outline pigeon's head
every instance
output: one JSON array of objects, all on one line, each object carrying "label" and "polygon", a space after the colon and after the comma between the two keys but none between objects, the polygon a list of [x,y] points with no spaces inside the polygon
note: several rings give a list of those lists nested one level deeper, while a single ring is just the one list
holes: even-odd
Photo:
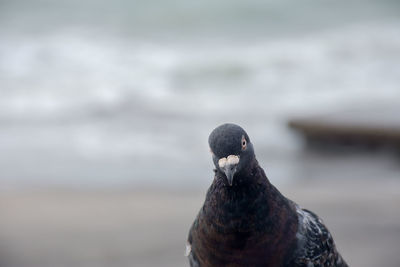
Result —
[{"label": "pigeon's head", "polygon": [[247,166],[254,157],[254,151],[253,146],[246,132],[238,125],[228,123],[219,126],[212,131],[208,140],[213,159],[216,169],[224,173],[230,186],[232,187],[234,176],[238,173],[246,166]]}]

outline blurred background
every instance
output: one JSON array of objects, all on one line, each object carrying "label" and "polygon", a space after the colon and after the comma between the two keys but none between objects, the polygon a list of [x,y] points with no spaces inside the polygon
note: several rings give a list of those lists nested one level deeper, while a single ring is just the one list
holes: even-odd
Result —
[{"label": "blurred background", "polygon": [[0,5],[0,267],[123,266],[187,266],[184,251],[187,232],[204,199],[204,195],[213,178],[212,165],[207,142],[208,134],[221,123],[234,122],[246,129],[254,145],[258,159],[271,181],[288,197],[319,214],[331,230],[341,253],[351,266],[400,266],[400,157],[400,2],[395,0],[279,1],[185,1],[23,0],[2,1]]}]

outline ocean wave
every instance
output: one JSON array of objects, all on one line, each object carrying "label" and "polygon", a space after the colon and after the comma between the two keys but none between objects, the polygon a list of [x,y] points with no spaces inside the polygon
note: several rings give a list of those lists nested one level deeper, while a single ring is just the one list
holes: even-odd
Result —
[{"label": "ocean wave", "polygon": [[[130,40],[123,43],[119,40],[92,40],[81,36],[61,34],[36,38],[3,38],[0,44],[2,83],[0,105],[1,120],[38,118],[48,119],[86,114],[95,116],[101,113],[126,112],[129,106],[133,113],[153,106],[156,114],[157,106],[173,113],[197,113],[200,109],[204,112],[231,112],[229,106],[220,107],[220,102],[228,102],[241,111],[258,109],[270,112],[295,108],[308,109],[310,103],[323,106],[331,102],[357,99],[364,92],[363,99],[381,97],[389,100],[396,93],[399,81],[400,39],[397,33],[399,25],[352,27],[344,31],[322,33],[299,39],[266,40],[253,43],[220,42],[203,45],[184,43],[161,45]],[[241,100],[252,99],[251,106]],[[269,99],[270,104],[264,105],[264,99]]]},{"label": "ocean wave", "polygon": [[[59,170],[64,170],[61,180],[74,176],[74,183],[86,178],[99,175],[104,183],[122,183],[133,180],[145,183],[154,182],[164,183],[171,180],[185,183],[184,178],[190,175],[199,181],[209,173],[205,171],[212,168],[208,165],[206,137],[213,126],[228,121],[245,125],[254,140],[259,140],[260,157],[281,168],[283,159],[288,160],[296,144],[284,126],[285,119],[293,114],[316,113],[366,105],[376,107],[399,104],[400,62],[400,37],[397,33],[400,25],[396,22],[355,25],[341,29],[323,31],[296,38],[260,38],[256,40],[229,39],[209,40],[200,43],[196,40],[176,40],[163,43],[141,39],[105,36],[94,39],[73,30],[46,35],[25,35],[11,34],[0,39],[0,71],[1,75],[0,100],[0,140],[4,157],[0,157],[3,168],[2,177],[26,179],[50,179],[60,174]],[[288,167],[275,174],[278,180],[291,176],[296,170]],[[24,163],[26,168],[21,170],[3,162]],[[193,154],[205,156],[193,161]]]}]

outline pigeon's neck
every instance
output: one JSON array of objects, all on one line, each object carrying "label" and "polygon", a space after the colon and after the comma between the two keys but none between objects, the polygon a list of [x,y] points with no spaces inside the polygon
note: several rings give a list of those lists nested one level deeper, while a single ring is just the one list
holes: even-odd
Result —
[{"label": "pigeon's neck", "polygon": [[[249,166],[235,176],[233,181],[233,185],[229,186],[226,182],[226,178],[222,174],[217,172],[214,181],[207,194],[206,203],[211,205],[204,205],[209,208],[205,211],[214,219],[225,221],[217,221],[217,224],[221,225],[227,228],[247,230],[247,228],[252,229],[270,224],[272,230],[277,215],[282,208],[287,208],[288,204],[288,200],[283,196],[279,192],[268,180],[263,170],[258,164],[255,158]],[[258,218],[256,221],[254,218]]]},{"label": "pigeon's neck", "polygon": [[[295,237],[298,221],[296,213],[291,202],[282,195],[268,180],[263,170],[255,160],[244,170],[235,176],[233,185],[229,186],[226,182],[226,177],[217,172],[214,181],[207,194],[206,200],[200,213],[198,219],[197,239],[203,241],[198,244],[198,257],[206,259],[209,255],[208,251],[213,251],[215,263],[210,266],[225,266],[227,262],[238,262],[237,266],[262,266],[277,266],[281,266],[288,249],[296,244]],[[282,233],[286,235],[282,239]],[[271,264],[265,265],[266,261]]]},{"label": "pigeon's neck", "polygon": [[254,158],[249,164],[234,176],[232,186],[228,185],[225,174],[220,171],[221,170],[216,170],[215,178],[212,187],[218,190],[223,191],[228,195],[240,197],[240,193],[244,193],[248,191],[256,190],[252,196],[255,197],[257,193],[269,189],[271,185],[263,170],[259,165],[257,160]]}]

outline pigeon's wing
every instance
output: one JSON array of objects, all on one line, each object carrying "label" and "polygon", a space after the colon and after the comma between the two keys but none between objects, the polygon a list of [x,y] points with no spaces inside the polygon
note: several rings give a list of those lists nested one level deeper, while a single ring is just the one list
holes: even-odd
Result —
[{"label": "pigeon's wing", "polygon": [[297,206],[297,212],[299,219],[299,227],[296,236],[298,241],[298,245],[296,250],[294,262],[296,266],[303,267],[313,266],[336,267],[348,267],[348,266],[337,251],[332,236],[320,218],[312,212],[301,208]]},{"label": "pigeon's wing", "polygon": [[197,216],[191,227],[190,231],[189,232],[188,239],[186,245],[186,249],[185,256],[187,256],[191,267],[199,267],[200,265],[197,260],[194,252],[192,249],[192,241],[193,243],[192,235],[196,228],[197,230],[198,222],[198,216]]}]

